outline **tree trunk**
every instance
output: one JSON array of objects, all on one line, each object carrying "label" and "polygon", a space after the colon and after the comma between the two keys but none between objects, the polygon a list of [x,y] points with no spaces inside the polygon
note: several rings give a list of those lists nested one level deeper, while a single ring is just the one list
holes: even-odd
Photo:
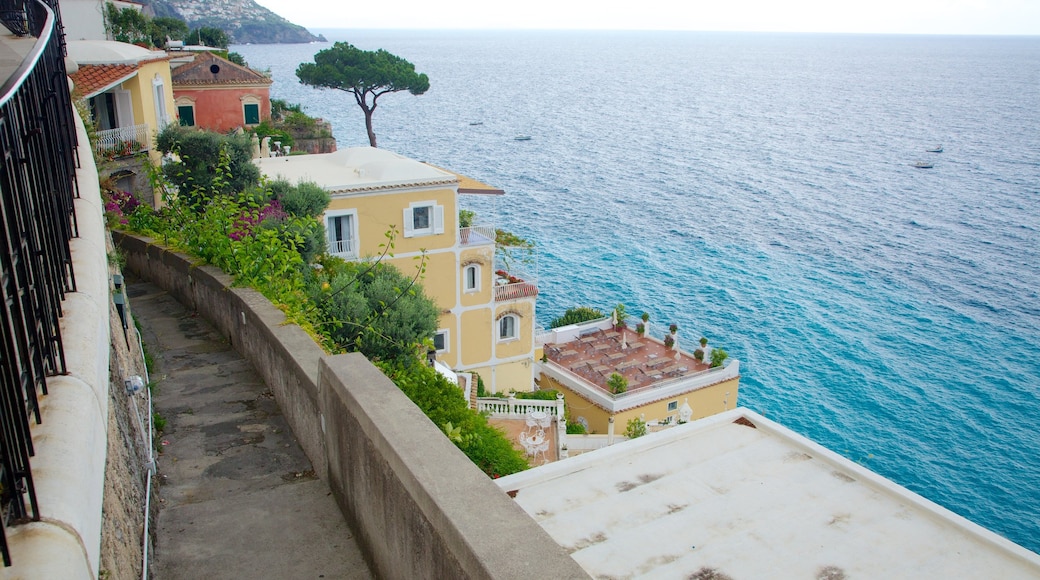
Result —
[{"label": "tree trunk", "polygon": [[367,133],[371,147],[375,148],[377,147],[376,140],[376,136],[373,130],[372,121],[373,109],[365,109],[365,120]]}]

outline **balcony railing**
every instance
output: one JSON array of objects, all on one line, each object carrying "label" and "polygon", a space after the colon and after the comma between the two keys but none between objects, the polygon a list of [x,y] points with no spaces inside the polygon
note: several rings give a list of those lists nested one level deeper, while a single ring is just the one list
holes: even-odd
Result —
[{"label": "balcony railing", "polygon": [[328,253],[346,259],[353,259],[357,257],[356,251],[352,240],[346,239],[348,240],[328,240]]},{"label": "balcony railing", "polygon": [[504,301],[532,297],[538,296],[538,288],[536,284],[526,281],[495,286],[494,291],[495,301]]},{"label": "balcony railing", "polygon": [[494,244],[496,239],[494,226],[474,226],[470,227],[459,228],[459,233],[460,245],[467,246]]},{"label": "balcony railing", "polygon": [[139,124],[137,125],[129,126],[106,130],[101,130],[96,133],[96,142],[95,147],[98,154],[101,158],[111,159],[130,156],[150,150],[149,124]]},{"label": "balcony railing", "polygon": [[2,0],[4,23],[13,33],[25,32],[38,39],[16,72],[0,86],[0,276],[0,474],[2,514],[0,545],[5,565],[11,565],[5,530],[8,525],[41,518],[29,461],[34,452],[29,421],[41,422],[37,396],[47,393],[47,377],[67,373],[59,322],[65,293],[76,291],[69,240],[78,233],[73,212],[77,142],[64,62],[65,52],[56,0],[22,2]]}]

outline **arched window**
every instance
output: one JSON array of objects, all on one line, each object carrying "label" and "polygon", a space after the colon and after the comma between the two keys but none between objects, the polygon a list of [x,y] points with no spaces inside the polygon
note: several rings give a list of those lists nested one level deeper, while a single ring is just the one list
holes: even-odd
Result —
[{"label": "arched window", "polygon": [[502,317],[499,321],[499,333],[498,337],[499,341],[505,341],[519,339],[519,317],[514,314],[509,314]]},{"label": "arched window", "polygon": [[466,292],[472,292],[479,291],[480,287],[480,264],[470,264],[465,267],[463,272],[464,290]]}]

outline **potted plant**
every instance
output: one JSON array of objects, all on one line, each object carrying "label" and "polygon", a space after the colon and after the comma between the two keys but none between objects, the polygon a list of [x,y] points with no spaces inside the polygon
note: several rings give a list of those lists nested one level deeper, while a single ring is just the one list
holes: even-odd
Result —
[{"label": "potted plant", "polygon": [[608,388],[614,395],[624,393],[627,389],[627,379],[622,375],[616,372],[611,374],[607,381]]},{"label": "potted plant", "polygon": [[670,334],[664,337],[664,344],[667,349],[671,349],[675,344],[675,340],[674,335]]},{"label": "potted plant", "polygon": [[722,349],[716,348],[711,352],[711,368],[722,366],[726,358],[728,358],[728,353]]},{"label": "potted plant", "polygon": [[636,326],[636,331],[637,333],[641,338],[644,334],[646,329],[645,324],[646,323],[638,323]]},{"label": "potted plant", "polygon": [[468,243],[471,226],[475,217],[475,212],[471,210],[461,209],[459,211],[459,218],[460,237],[463,244]]}]

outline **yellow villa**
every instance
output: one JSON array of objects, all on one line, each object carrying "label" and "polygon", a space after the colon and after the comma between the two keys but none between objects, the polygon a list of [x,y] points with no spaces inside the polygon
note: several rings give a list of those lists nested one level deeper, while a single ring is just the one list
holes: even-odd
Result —
[{"label": "yellow villa", "polygon": [[422,283],[428,296],[441,308],[437,334],[433,337],[437,360],[459,373],[478,373],[489,392],[530,391],[533,386],[536,283],[510,274],[496,275],[494,226],[459,227],[459,194],[502,195],[502,191],[457,174],[382,149],[358,146],[326,154],[263,158],[255,160],[264,175],[293,182],[312,181],[331,193],[331,202],[324,215],[329,253],[351,260],[364,260],[380,255],[388,230],[397,231],[392,258],[386,259],[407,275],[413,274],[422,256],[426,258],[426,272]]},{"label": "yellow villa", "polygon": [[[733,409],[737,406],[740,372],[739,361],[730,359],[722,366],[712,367],[679,348],[678,341],[670,348],[661,340],[642,336],[622,324],[616,327],[610,318],[556,328],[538,338],[544,353],[540,366],[539,388],[557,390],[564,395],[571,421],[581,423],[590,433],[611,435],[623,433],[629,420],[641,419],[653,428],[687,422]],[[612,392],[610,378],[614,374],[624,378],[625,391]]]}]

